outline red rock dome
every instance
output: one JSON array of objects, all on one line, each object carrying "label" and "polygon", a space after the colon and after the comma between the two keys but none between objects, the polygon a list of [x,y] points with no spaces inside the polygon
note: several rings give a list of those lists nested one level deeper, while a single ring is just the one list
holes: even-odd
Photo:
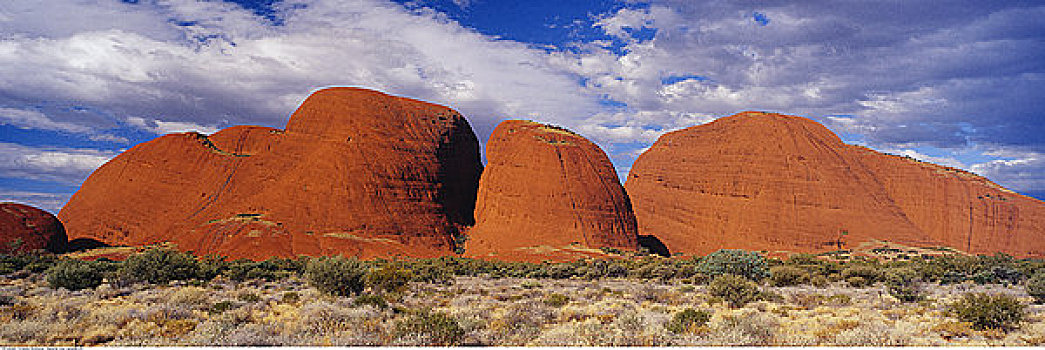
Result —
[{"label": "red rock dome", "polygon": [[466,256],[504,260],[562,260],[601,254],[599,248],[606,247],[633,250],[637,247],[636,223],[628,198],[620,184],[610,160],[598,146],[581,136],[564,129],[528,121],[510,120],[500,124],[492,134],[486,148],[487,166],[481,179],[475,215],[477,223],[468,233]]},{"label": "red rock dome", "polygon": [[1041,256],[1045,250],[1045,206],[1042,202],[1007,191],[985,179],[966,172],[879,153],[860,147],[847,145],[820,124],[805,118],[768,113],[746,112],[705,124],[665,134],[633,164],[625,185],[634,206],[641,234],[658,236],[673,253],[706,254],[722,248],[736,248],[777,252],[814,252],[854,248],[880,240],[916,246],[944,245],[974,253],[1005,252],[1022,256]]},{"label": "red rock dome", "polygon": [[52,214],[37,208],[22,204],[5,202],[0,204],[0,253],[28,252],[41,249],[54,253],[61,253],[64,249],[67,239],[65,230],[61,222]]},{"label": "red rock dome", "polygon": [[90,238],[114,245],[139,245],[167,241],[198,254],[217,254],[239,259],[341,254],[365,257],[398,255],[433,256],[452,254],[461,228],[472,224],[475,195],[482,166],[479,160],[478,142],[467,121],[457,112],[446,107],[358,88],[330,88],[313,93],[292,116],[285,130],[251,126],[234,126],[209,136],[196,133],[171,134],[136,146],[113,159],[93,173],[59,214],[72,238]]}]

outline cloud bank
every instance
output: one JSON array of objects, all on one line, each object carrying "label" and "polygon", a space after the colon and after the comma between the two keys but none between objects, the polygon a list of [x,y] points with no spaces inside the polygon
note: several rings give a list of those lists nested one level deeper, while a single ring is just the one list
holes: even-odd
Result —
[{"label": "cloud bank", "polygon": [[[0,125],[85,135],[93,140],[125,141],[121,129],[155,134],[192,130],[210,132],[235,123],[282,127],[291,112],[312,90],[335,85],[363,86],[452,106],[466,115],[483,140],[502,119],[532,119],[570,127],[600,143],[622,171],[663,132],[702,123],[743,110],[769,110],[817,118],[856,143],[968,168],[1019,191],[1045,191],[1045,129],[1041,91],[1045,91],[1045,34],[1045,6],[1035,2],[915,1],[839,5],[832,1],[784,2],[744,1],[652,1],[583,20],[610,39],[567,41],[553,47],[500,39],[465,26],[434,10],[375,0],[287,0],[274,4],[267,18],[233,3],[186,0],[124,2],[116,0],[8,0],[0,5]],[[4,160],[0,176],[77,183],[114,151],[32,146],[3,142]]]}]

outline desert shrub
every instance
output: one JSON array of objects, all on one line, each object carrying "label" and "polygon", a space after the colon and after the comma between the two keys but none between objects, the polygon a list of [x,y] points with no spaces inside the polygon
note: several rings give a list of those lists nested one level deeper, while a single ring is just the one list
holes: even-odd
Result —
[{"label": "desert shrub", "polygon": [[1040,273],[1045,273],[1045,260],[1041,259],[1021,259],[1016,262],[1016,267],[1018,271],[1022,276],[1031,277],[1036,275]]},{"label": "desert shrub", "polygon": [[387,308],[388,304],[386,300],[383,296],[375,294],[363,294],[355,297],[353,301],[353,305],[358,306],[370,305],[379,308]]},{"label": "desert shrub", "polygon": [[555,307],[561,307],[569,303],[570,299],[568,296],[562,294],[556,293],[552,293],[544,298],[543,301],[544,304]]},{"label": "desert shrub", "polygon": [[672,316],[671,320],[665,323],[665,329],[670,332],[678,334],[685,333],[695,333],[697,328],[705,326],[712,316],[711,312],[691,308],[687,308],[679,312],[677,312]]},{"label": "desert shrub", "polygon": [[719,250],[708,255],[700,259],[696,267],[696,272],[711,276],[717,276],[727,274],[741,276],[754,281],[758,281],[768,276],[766,260],[760,254],[743,250]]},{"label": "desert shrub", "polygon": [[886,271],[883,278],[889,293],[898,300],[905,303],[914,302],[923,299],[923,291],[918,276],[917,272],[909,268],[894,268]]},{"label": "desert shrub", "polygon": [[841,273],[841,276],[850,286],[858,288],[869,286],[873,284],[878,278],[879,274],[877,269],[871,266],[863,265],[856,265],[845,268]]},{"label": "desert shrub", "polygon": [[652,263],[644,264],[638,268],[632,271],[631,276],[643,279],[668,280],[674,277],[677,271],[670,263],[661,259],[657,259],[657,261]]},{"label": "desert shrub", "polygon": [[210,296],[211,292],[203,288],[188,286],[187,287],[177,288],[167,295],[165,302],[166,304],[193,309],[197,308],[210,307]]},{"label": "desert shrub", "polygon": [[241,282],[256,279],[260,279],[268,281],[276,280],[277,276],[274,272],[264,270],[259,266],[257,262],[237,260],[229,264],[222,275],[231,280]]},{"label": "desert shrub", "polygon": [[260,301],[261,297],[255,293],[249,292],[243,292],[238,295],[237,298],[240,301],[251,303]]},{"label": "desert shrub", "polygon": [[812,276],[809,280],[809,284],[816,287],[826,287],[830,282],[828,278],[824,276],[820,275],[815,275],[817,276]]},{"label": "desert shrub", "polygon": [[973,281],[979,284],[1000,283],[1016,283],[1025,276],[1022,271],[1026,271],[1028,264],[1024,262],[1018,262],[1011,256],[1003,253],[999,253],[994,255],[966,256],[954,254],[914,259],[915,267],[925,281],[937,281],[943,284],[954,283],[960,283],[964,281]]},{"label": "desert shrub", "polygon": [[165,248],[153,248],[137,254],[132,255],[125,260],[119,270],[119,276],[127,282],[144,282],[164,284],[174,280],[187,280],[201,278],[200,264],[193,255]]},{"label": "desert shrub", "polygon": [[575,271],[574,267],[567,264],[554,264],[544,268],[541,273],[544,277],[556,279],[566,279],[575,276]]},{"label": "desert shrub", "polygon": [[47,280],[52,288],[65,288],[71,290],[78,290],[96,287],[102,283],[105,274],[101,263],[96,263],[73,259],[68,260],[63,260],[46,270]]},{"label": "desert shrub", "polygon": [[446,284],[452,281],[452,278],[455,273],[454,268],[445,263],[451,259],[461,259],[459,258],[446,257],[437,259],[420,259],[409,261],[407,268],[413,274],[412,281],[434,283]]},{"label": "desert shrub", "polygon": [[[221,270],[221,274],[230,279],[240,281],[259,279],[270,281],[274,281],[286,278],[293,274],[301,272],[304,267],[304,261],[299,259],[271,258],[266,260],[256,262],[244,259],[238,260],[227,264]],[[201,264],[205,261],[208,259],[202,259]]]},{"label": "desert shrub", "polygon": [[407,337],[420,338],[426,345],[449,346],[458,345],[464,337],[465,332],[456,319],[446,313],[440,312],[425,311],[415,312],[395,323],[395,335],[400,338]]},{"label": "desert shrub", "polygon": [[59,261],[52,255],[45,255],[26,253],[18,254],[0,254],[0,274],[8,274],[22,270],[26,270],[30,272],[38,273],[46,270]]},{"label": "desert shrub", "polygon": [[356,259],[339,256],[310,259],[305,268],[305,277],[312,286],[324,293],[339,296],[347,296],[357,294],[363,290],[366,271],[365,266]]},{"label": "desert shrub", "polygon": [[225,300],[227,301],[222,301],[212,304],[208,310],[212,314],[221,314],[227,311],[235,308],[235,304],[231,301]]},{"label": "desert shrub", "polygon": [[972,276],[972,280],[979,284],[998,283],[1015,283],[1020,280],[1021,275],[1017,268],[1014,257],[1004,253],[996,253],[995,255],[987,256],[985,255],[977,256],[976,266],[977,272]]},{"label": "desert shrub", "polygon": [[410,281],[414,279],[414,275],[411,270],[387,265],[372,270],[368,272],[365,278],[365,285],[375,292],[401,292],[405,290]]},{"label": "desert shrub", "polygon": [[1020,303],[1016,297],[1002,294],[969,293],[964,295],[960,299],[949,306],[949,313],[954,317],[962,321],[971,323],[975,329],[981,330],[994,329],[1006,331],[1016,328],[1023,319],[1026,306]]},{"label": "desert shrub", "polygon": [[808,283],[810,279],[810,274],[803,269],[790,266],[775,266],[768,271],[770,275],[769,280],[770,283],[775,286],[791,286]]},{"label": "desert shrub", "polygon": [[281,299],[283,303],[296,303],[300,301],[301,299],[299,292],[289,291],[288,292],[284,292]]},{"label": "desert shrub", "polygon": [[954,254],[949,255],[937,256],[915,259],[914,264],[915,270],[919,272],[923,279],[927,281],[938,282],[942,284],[960,283],[975,273],[975,258]]},{"label": "desert shrub", "polygon": [[1045,272],[1040,272],[1024,282],[1024,288],[1028,295],[1034,298],[1036,303],[1045,303]]},{"label": "desert shrub", "polygon": [[727,302],[730,306],[735,308],[744,306],[748,303],[758,299],[761,292],[758,286],[753,282],[741,276],[729,275],[722,275],[717,277],[708,285],[707,290],[710,295],[721,298]]},{"label": "desert shrub", "polygon": [[202,281],[209,281],[223,273],[229,264],[225,261],[223,257],[212,255],[207,255],[197,260],[198,267],[197,278]]},{"label": "desert shrub", "polygon": [[542,286],[539,282],[535,281],[525,281],[520,284],[520,288],[527,289],[534,289],[541,288]]}]

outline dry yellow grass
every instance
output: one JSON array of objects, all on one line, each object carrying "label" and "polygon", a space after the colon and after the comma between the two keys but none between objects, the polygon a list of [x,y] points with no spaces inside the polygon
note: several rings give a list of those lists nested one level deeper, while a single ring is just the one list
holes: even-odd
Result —
[{"label": "dry yellow grass", "polygon": [[[321,294],[296,277],[274,282],[256,280],[239,283],[219,278],[203,285],[121,286],[106,284],[94,289],[75,292],[50,289],[39,276],[17,279],[0,278],[0,290],[15,297],[12,304],[0,306],[0,345],[431,345],[434,338],[421,334],[405,334],[396,327],[415,310],[442,312],[452,317],[463,332],[458,344],[538,346],[814,345],[867,345],[890,346],[986,345],[1039,346],[1045,343],[1045,306],[1030,306],[1025,322],[1015,332],[977,331],[944,313],[945,305],[969,290],[1012,294],[1031,302],[1017,287],[962,285],[932,286],[928,302],[904,305],[881,291],[881,287],[855,289],[837,284],[822,288],[806,287],[764,287],[781,296],[779,301],[759,301],[734,309],[706,295],[705,286],[623,279],[597,281],[459,277],[451,284],[413,284],[402,294],[384,296],[390,306],[357,305],[351,297],[332,297]],[[676,314],[688,308],[712,312],[707,324],[692,325],[676,335],[665,328]],[[568,302],[558,305],[545,302],[553,294],[568,296]]]}]

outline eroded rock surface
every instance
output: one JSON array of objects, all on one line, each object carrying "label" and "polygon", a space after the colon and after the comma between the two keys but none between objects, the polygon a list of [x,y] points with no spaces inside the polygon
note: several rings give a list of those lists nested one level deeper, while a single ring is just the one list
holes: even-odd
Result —
[{"label": "eroded rock surface", "polygon": [[475,195],[482,166],[479,160],[478,141],[466,120],[451,108],[357,88],[330,88],[313,93],[292,116],[285,130],[251,126],[230,127],[210,136],[193,133],[169,134],[131,148],[94,172],[59,214],[71,238],[89,238],[113,245],[141,245],[168,241],[199,254],[215,254],[238,258],[264,259],[270,257],[343,254],[364,257],[401,255],[438,256],[453,253],[461,228],[472,224]]},{"label": "eroded rock surface", "polygon": [[28,252],[41,249],[54,253],[64,252],[67,241],[66,233],[62,224],[53,214],[34,207],[17,203],[4,202],[0,204],[0,253],[9,253]]},{"label": "eroded rock surface", "polygon": [[603,247],[633,250],[637,247],[636,223],[629,201],[606,154],[596,145],[583,137],[564,129],[528,121],[510,120],[500,124],[492,134],[486,148],[487,166],[481,179],[475,214],[477,223],[468,233],[466,256],[510,260],[562,260],[585,256],[600,255]]},{"label": "eroded rock surface", "polygon": [[1010,192],[981,177],[966,172],[889,155],[846,144],[820,124],[805,118],[758,112],[746,112],[705,124],[665,134],[633,164],[625,185],[633,203],[641,234],[657,236],[673,253],[706,254],[725,247],[778,252],[814,252],[854,248],[880,240],[916,246],[942,245],[973,253],[1004,252],[1021,256],[1041,256],[1045,251],[1045,203]]}]

